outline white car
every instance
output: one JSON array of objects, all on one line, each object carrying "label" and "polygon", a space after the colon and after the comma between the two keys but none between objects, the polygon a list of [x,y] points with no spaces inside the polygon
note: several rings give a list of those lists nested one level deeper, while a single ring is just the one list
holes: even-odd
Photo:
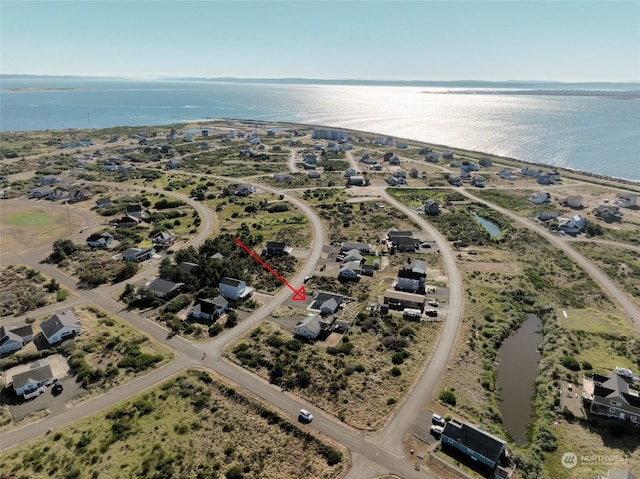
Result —
[{"label": "white car", "polygon": [[432,416],[432,423],[436,426],[444,427],[446,424],[444,419],[439,415],[434,413]]},{"label": "white car", "polygon": [[302,422],[311,423],[313,419],[313,415],[308,411],[304,409],[301,409],[299,413],[299,418]]},{"label": "white car", "polygon": [[430,300],[428,303],[430,306],[437,307],[439,306],[439,303],[438,302],[434,300]]},{"label": "white car", "polygon": [[438,437],[442,435],[444,428],[445,427],[434,425],[430,427],[430,432],[434,437]]}]

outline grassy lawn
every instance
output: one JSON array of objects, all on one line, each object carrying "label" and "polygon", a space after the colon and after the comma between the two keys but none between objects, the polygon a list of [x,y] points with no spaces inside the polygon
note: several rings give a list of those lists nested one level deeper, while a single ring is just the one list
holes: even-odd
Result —
[{"label": "grassy lawn", "polygon": [[268,478],[332,479],[341,476],[348,467],[348,458],[340,447],[322,439],[264,406],[257,400],[238,391],[206,372],[193,370],[174,378],[107,411],[85,419],[5,453],[0,460],[0,469],[12,477],[48,478],[53,477],[152,477],[175,478],[188,477],[212,479],[233,477],[249,479]]}]

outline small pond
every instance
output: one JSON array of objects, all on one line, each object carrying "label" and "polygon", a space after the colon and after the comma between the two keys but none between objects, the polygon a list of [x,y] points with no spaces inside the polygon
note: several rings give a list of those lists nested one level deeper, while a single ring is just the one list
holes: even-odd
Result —
[{"label": "small pond", "polygon": [[538,371],[538,366],[541,356],[537,349],[542,341],[540,317],[530,313],[524,322],[515,333],[508,337],[500,347],[497,357],[498,365],[496,369],[496,384],[499,390],[499,401],[504,427],[516,442],[523,445],[527,443],[526,435],[527,427],[532,418],[532,399],[534,391],[534,384]]},{"label": "small pond", "polygon": [[488,231],[491,236],[500,236],[501,232],[497,225],[486,219],[478,215],[474,212],[471,213],[477,221]]}]

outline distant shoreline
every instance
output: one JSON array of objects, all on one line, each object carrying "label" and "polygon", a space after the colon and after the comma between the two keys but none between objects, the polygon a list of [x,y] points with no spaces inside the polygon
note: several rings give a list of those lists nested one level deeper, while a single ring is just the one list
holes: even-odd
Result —
[{"label": "distant shoreline", "polygon": [[601,90],[546,90],[542,89],[522,90],[517,90],[506,89],[502,90],[469,90],[437,92],[427,91],[421,92],[428,94],[443,94],[466,95],[519,95],[552,96],[574,96],[617,99],[626,99],[631,100],[640,99],[640,91],[623,91]]}]

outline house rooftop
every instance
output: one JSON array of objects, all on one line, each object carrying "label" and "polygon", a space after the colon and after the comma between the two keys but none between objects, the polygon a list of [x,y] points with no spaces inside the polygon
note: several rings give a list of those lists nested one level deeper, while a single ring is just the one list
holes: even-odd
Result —
[{"label": "house rooftop", "polygon": [[458,421],[454,419],[447,423],[441,434],[472,450],[484,457],[498,464],[503,448],[507,445],[505,441],[481,429],[477,426],[471,424]]},{"label": "house rooftop", "polygon": [[176,288],[181,286],[185,283],[177,283],[167,280],[161,278],[157,278],[149,284],[149,287],[152,291],[167,295],[166,294],[172,291]]},{"label": "house rooftop", "polygon": [[76,328],[81,327],[81,324],[72,310],[66,310],[55,314],[41,324],[41,329],[47,339],[49,338],[65,327]]},{"label": "house rooftop", "polygon": [[38,361],[31,365],[32,369],[15,375],[12,378],[14,390],[22,389],[23,388],[30,383],[40,383],[49,379],[53,378],[53,374],[49,364],[42,364]]},{"label": "house rooftop", "polygon": [[221,279],[220,284],[236,287],[240,285],[243,281],[241,280],[236,279],[227,277],[225,277]]}]

